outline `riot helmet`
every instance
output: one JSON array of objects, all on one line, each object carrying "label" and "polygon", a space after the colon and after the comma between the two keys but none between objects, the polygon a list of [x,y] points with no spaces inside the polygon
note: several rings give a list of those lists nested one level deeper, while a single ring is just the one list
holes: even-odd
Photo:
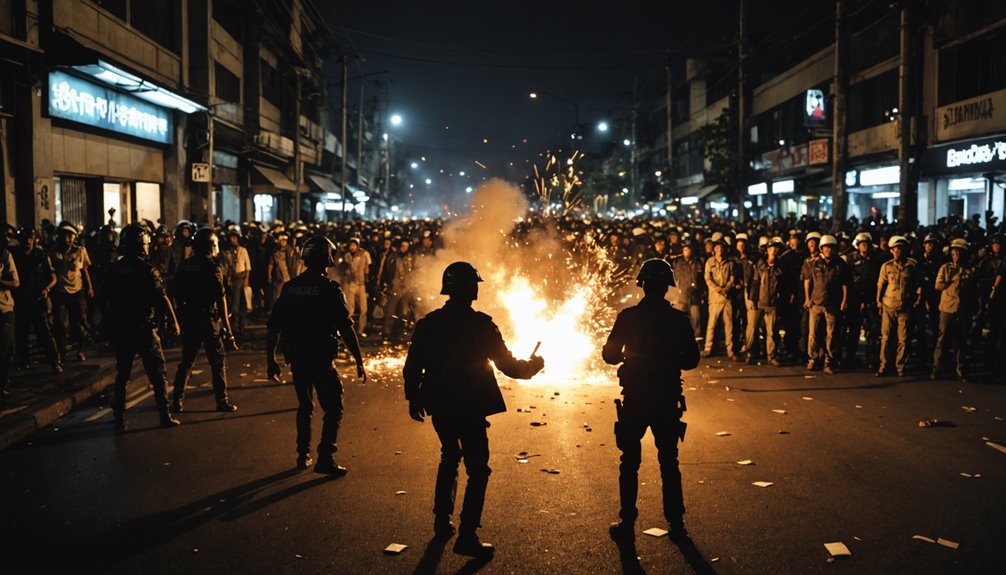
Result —
[{"label": "riot helmet", "polygon": [[212,228],[205,227],[199,229],[192,237],[192,248],[195,253],[211,257],[216,257],[219,253],[219,240]]},{"label": "riot helmet", "polygon": [[669,263],[665,260],[658,258],[652,258],[643,262],[637,275],[636,281],[636,285],[643,288],[645,284],[657,284],[671,287],[675,286],[673,271]]},{"label": "riot helmet", "polygon": [[483,280],[476,268],[471,264],[463,261],[459,261],[451,264],[446,267],[443,273],[441,295],[474,295],[473,299],[477,299],[477,283],[482,282]]},{"label": "riot helmet", "polygon": [[301,257],[307,267],[330,267],[335,265],[335,246],[327,237],[315,235],[311,237],[304,242],[301,250]]},{"label": "riot helmet", "polygon": [[128,255],[133,255],[141,257],[146,257],[149,253],[149,248],[151,241],[150,235],[145,228],[133,222],[122,229],[119,240],[119,250]]}]

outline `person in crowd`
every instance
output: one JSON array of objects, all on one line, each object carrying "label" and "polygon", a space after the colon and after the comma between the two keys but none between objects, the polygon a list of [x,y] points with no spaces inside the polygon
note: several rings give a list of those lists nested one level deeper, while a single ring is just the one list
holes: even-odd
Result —
[{"label": "person in crowd", "polygon": [[727,248],[723,240],[719,239],[714,246],[714,256],[705,262],[704,278],[708,289],[708,316],[704,350],[701,355],[706,358],[713,353],[716,330],[717,326],[721,324],[725,335],[725,344],[728,356],[734,361],[738,361],[739,357],[735,350],[735,343],[733,335],[733,313],[730,293],[735,284],[735,272],[733,262],[726,257]]},{"label": "person in crowd", "polygon": [[369,280],[368,276],[372,262],[370,254],[360,247],[360,239],[355,237],[349,239],[348,248],[343,257],[347,265],[342,284],[350,314],[357,318],[356,323],[359,335],[364,337],[367,323],[368,300],[366,290]]},{"label": "person in crowd", "polygon": [[689,316],[695,338],[700,341],[704,332],[701,307],[706,296],[706,289],[703,263],[696,257],[694,244],[689,242],[682,245],[681,255],[672,260],[672,268],[675,275],[678,292],[676,307],[684,312]]},{"label": "person in crowd", "polygon": [[866,365],[874,370],[879,357],[879,313],[876,307],[875,292],[881,264],[880,256],[873,250],[871,233],[863,231],[857,234],[854,240],[855,251],[846,256],[846,262],[850,267],[851,281],[845,323],[845,342],[843,346],[843,367],[855,368],[859,362],[857,354],[861,334],[865,335],[866,345]]},{"label": "person in crowd", "polygon": [[877,295],[877,306],[881,314],[881,347],[877,377],[889,375],[887,368],[890,362],[889,348],[892,341],[896,342],[896,354],[894,364],[898,377],[904,376],[907,363],[909,331],[908,326],[910,313],[922,303],[921,277],[916,260],[907,256],[908,241],[904,236],[897,235],[890,237],[888,243],[893,258],[881,266],[878,280]]},{"label": "person in crowd", "polygon": [[940,317],[938,335],[934,350],[930,378],[934,380],[941,378],[944,356],[950,355],[956,376],[963,382],[967,379],[968,338],[978,302],[977,275],[972,267],[968,265],[969,243],[962,238],[954,238],[950,245],[950,260],[940,266],[934,281],[934,291],[939,294],[939,311]]},{"label": "person in crowd", "polygon": [[247,249],[241,244],[241,237],[240,230],[232,227],[226,234],[227,241],[221,255],[227,289],[228,308],[231,313],[231,323],[236,329],[236,335],[241,336],[245,331],[250,302],[250,289],[249,282],[251,266],[250,259]]},{"label": "person in crowd", "polygon": [[63,222],[57,230],[54,248],[50,253],[57,279],[57,284],[51,293],[54,322],[54,332],[59,359],[61,363],[65,362],[68,328],[76,345],[76,357],[78,361],[86,361],[85,349],[88,336],[85,310],[86,298],[94,298],[94,291],[89,272],[91,260],[85,247],[76,244],[76,240],[78,233],[77,228],[68,222]]},{"label": "person in crowd", "polygon": [[[13,234],[4,233],[0,241],[0,401],[6,401],[10,399],[11,395],[8,389],[10,374],[15,349],[15,335],[14,331],[15,311],[14,291],[19,287],[20,281],[17,268],[12,255],[8,247],[13,239]],[[5,232],[13,229],[9,227]]]},{"label": "person in crowd", "polygon": [[19,285],[13,292],[15,303],[15,328],[16,340],[15,365],[21,368],[27,368],[30,364],[29,329],[34,329],[37,345],[41,347],[54,373],[62,373],[63,367],[58,355],[52,333],[49,296],[57,281],[50,257],[44,250],[37,245],[38,234],[33,228],[25,227],[18,233],[19,245],[12,250],[16,267],[19,271]]},{"label": "person in crowd", "polygon": [[753,301],[754,313],[750,319],[747,330],[747,363],[753,363],[755,351],[757,347],[757,335],[759,327],[764,324],[766,348],[766,359],[769,364],[776,367],[781,365],[777,354],[778,320],[777,310],[786,292],[782,285],[785,274],[778,255],[785,245],[779,236],[773,238],[767,243],[766,257],[757,262],[749,293]]},{"label": "person in crowd", "polygon": [[[805,300],[809,313],[808,370],[814,370],[823,361],[823,372],[828,375],[833,375],[836,356],[835,352],[838,341],[841,337],[841,317],[847,309],[850,273],[846,262],[838,256],[838,241],[833,235],[823,235],[820,241],[820,256],[812,261],[807,278],[804,282]],[[825,325],[825,339],[821,342],[819,325],[823,318]]]},{"label": "person in crowd", "polygon": [[410,250],[410,242],[402,238],[398,243],[398,249],[387,261],[382,280],[383,290],[388,297],[383,312],[383,328],[382,333],[384,341],[391,341],[395,333],[396,321],[400,320],[404,323],[412,312],[413,306],[410,281],[414,268],[414,257]]}]

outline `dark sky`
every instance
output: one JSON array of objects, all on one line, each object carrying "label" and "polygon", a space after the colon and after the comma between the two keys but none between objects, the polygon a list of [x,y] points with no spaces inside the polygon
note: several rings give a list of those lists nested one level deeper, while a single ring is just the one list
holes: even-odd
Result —
[{"label": "dark sky", "polygon": [[[367,61],[350,70],[350,78],[385,70],[390,73],[373,78],[387,81],[386,89],[368,82],[367,89],[380,94],[389,112],[402,114],[405,123],[393,131],[402,142],[397,152],[412,157],[427,155],[427,169],[482,175],[508,175],[518,180],[508,162],[518,165],[568,137],[575,120],[573,106],[548,96],[530,101],[528,91],[548,92],[577,103],[587,147],[599,147],[599,136],[592,127],[603,118],[615,125],[607,138],[623,139],[622,127],[629,114],[634,76],[644,94],[656,95],[663,86],[665,53],[670,47],[677,54],[703,54],[731,61],[736,34],[738,0],[715,0],[640,2],[394,2],[348,0],[322,4],[331,27],[346,50],[359,52]],[[747,25],[752,49],[759,51],[763,69],[782,66],[796,52],[806,54],[831,36],[833,3],[789,0],[747,0]],[[351,100],[355,102],[360,83],[351,81]],[[479,169],[474,160],[482,161],[490,170]],[[859,0],[859,4],[873,4],[875,0]]]}]

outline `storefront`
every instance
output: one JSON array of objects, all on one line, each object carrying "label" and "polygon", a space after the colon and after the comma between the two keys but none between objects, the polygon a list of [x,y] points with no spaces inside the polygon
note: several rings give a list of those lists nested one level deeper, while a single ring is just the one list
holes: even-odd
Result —
[{"label": "storefront", "polygon": [[962,216],[967,218],[977,215],[984,220],[987,209],[1002,222],[1004,218],[1004,198],[1006,182],[1006,133],[995,136],[957,142],[940,146],[930,147],[925,154],[923,172],[935,189],[935,193],[927,206],[935,219]]},{"label": "storefront", "polygon": [[281,169],[264,165],[257,162],[252,164],[251,183],[252,202],[254,211],[253,216],[254,221],[270,224],[275,220],[289,220],[291,209],[291,198],[296,194],[297,186]]},{"label": "storefront", "polygon": [[[105,223],[118,227],[141,218],[157,222],[162,213],[162,189],[166,181],[165,165],[176,138],[176,111],[191,112],[200,109],[198,105],[133,76],[103,61],[96,64],[51,70],[48,77],[45,115],[52,119],[47,141],[51,147],[53,211],[55,221],[67,220],[84,229],[92,229]],[[148,90],[127,93],[112,86],[146,85]]]}]

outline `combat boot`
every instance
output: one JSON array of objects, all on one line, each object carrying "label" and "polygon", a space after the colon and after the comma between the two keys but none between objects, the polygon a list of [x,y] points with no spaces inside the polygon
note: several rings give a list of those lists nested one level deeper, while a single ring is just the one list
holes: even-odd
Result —
[{"label": "combat boot", "polygon": [[216,403],[216,411],[221,412],[233,412],[237,411],[237,407],[226,399],[222,401]]},{"label": "combat boot", "polygon": [[304,470],[311,466],[314,462],[314,460],[310,454],[302,454],[297,457],[296,467],[299,469]]},{"label": "combat boot", "polygon": [[475,532],[460,534],[453,547],[454,553],[461,555],[482,559],[487,559],[492,557],[495,551],[493,544],[481,542],[478,536]]},{"label": "combat boot", "polygon": [[171,402],[170,411],[176,413],[180,413],[184,412],[184,402],[182,398],[176,395]]},{"label": "combat boot", "polygon": [[178,426],[182,423],[177,419],[172,416],[169,411],[165,411],[160,414],[160,426],[165,428]]},{"label": "combat boot", "polygon": [[436,537],[444,539],[448,539],[456,533],[456,529],[449,517],[441,516],[436,516],[434,523],[434,532]]},{"label": "combat boot", "polygon": [[315,464],[314,469],[315,473],[325,474],[335,478],[344,477],[349,472],[346,468],[336,464],[334,461],[329,458],[322,458]]},{"label": "combat boot", "polygon": [[631,542],[635,540],[634,528],[634,524],[622,521],[618,521],[610,524],[608,531],[611,539],[617,542]]}]

